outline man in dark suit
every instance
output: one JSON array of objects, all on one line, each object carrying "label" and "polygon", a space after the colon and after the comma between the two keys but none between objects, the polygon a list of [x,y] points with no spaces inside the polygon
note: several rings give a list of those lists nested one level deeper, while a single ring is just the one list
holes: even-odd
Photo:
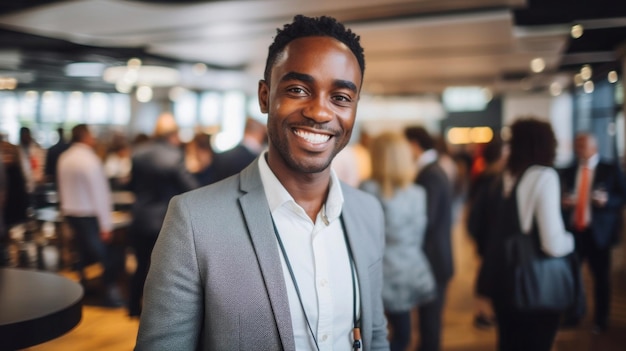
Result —
[{"label": "man in dark suit", "polygon": [[419,307],[420,351],[434,351],[440,349],[442,317],[447,285],[453,274],[453,264],[451,244],[452,192],[452,187],[445,173],[437,162],[437,154],[434,148],[435,144],[433,139],[423,127],[408,127],[405,131],[405,135],[411,144],[418,167],[418,173],[415,183],[425,188],[427,195],[427,225],[424,243],[424,251],[429,260],[436,280],[438,296],[435,300]]},{"label": "man in dark suit", "polygon": [[58,138],[59,136],[58,142],[49,148],[46,154],[46,157],[44,169],[44,174],[46,178],[46,181],[51,182],[56,184],[57,165],[58,161],[60,155],[69,148],[70,144],[65,140],[64,135],[64,129],[61,127],[57,128]]},{"label": "man in dark suit", "polygon": [[137,266],[130,283],[129,312],[130,317],[138,317],[141,312],[141,301],[143,293],[143,288],[150,264],[150,256],[162,225],[169,201],[174,196],[198,187],[196,180],[186,169],[178,135],[178,128],[174,118],[170,113],[163,113],[157,120],[154,133],[154,140],[141,145],[135,151],[132,157],[132,162],[130,188],[135,194],[136,200],[132,208],[133,221],[129,233],[130,242],[136,258]]},{"label": "man in dark suit", "polygon": [[[564,220],[568,230],[574,234],[576,242],[576,250],[582,262],[587,259],[594,278],[594,289],[595,321],[594,331],[599,332],[607,329],[610,309],[610,295],[611,247],[618,241],[621,227],[621,212],[626,194],[626,188],[621,170],[618,165],[600,160],[597,150],[597,142],[593,135],[586,133],[582,133],[576,136],[574,145],[577,161],[571,166],[561,171],[561,186],[563,190],[562,205]],[[566,326],[572,326],[578,323],[577,317],[569,316],[565,322]]]},{"label": "man in dark suit", "polygon": [[262,123],[249,117],[246,121],[243,139],[241,143],[232,149],[214,156],[213,167],[215,171],[215,182],[224,179],[238,173],[250,164],[261,152],[265,146],[267,135],[266,126]]}]

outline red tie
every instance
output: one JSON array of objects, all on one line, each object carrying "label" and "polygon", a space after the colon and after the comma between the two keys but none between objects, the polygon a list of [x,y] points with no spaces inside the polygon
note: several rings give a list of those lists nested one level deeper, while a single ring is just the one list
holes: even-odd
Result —
[{"label": "red tie", "polygon": [[574,219],[575,228],[579,231],[585,230],[585,212],[588,201],[589,191],[589,176],[590,170],[587,166],[583,166],[581,170],[581,176],[578,191],[578,196],[575,210]]}]

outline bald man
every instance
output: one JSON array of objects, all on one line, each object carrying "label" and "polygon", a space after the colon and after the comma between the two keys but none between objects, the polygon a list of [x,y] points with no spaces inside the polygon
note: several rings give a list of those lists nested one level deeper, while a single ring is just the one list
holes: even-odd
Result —
[{"label": "bald man", "polygon": [[[561,171],[561,186],[563,191],[562,206],[564,221],[569,231],[574,234],[576,242],[576,250],[582,262],[586,260],[593,276],[594,290],[594,332],[599,333],[607,330],[608,326],[610,306],[610,296],[611,248],[618,242],[621,231],[621,216],[622,208],[626,194],[626,188],[622,172],[618,165],[600,160],[596,138],[590,133],[581,133],[576,136],[574,146],[576,157],[575,164]],[[574,326],[578,324],[580,316],[566,316],[565,326]]]}]

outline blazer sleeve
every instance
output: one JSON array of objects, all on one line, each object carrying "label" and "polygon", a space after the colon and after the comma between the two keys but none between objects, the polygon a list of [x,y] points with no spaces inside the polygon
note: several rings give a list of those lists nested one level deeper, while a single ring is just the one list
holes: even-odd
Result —
[{"label": "blazer sleeve", "polygon": [[621,209],[624,204],[626,196],[626,185],[623,172],[621,170],[620,166],[616,164],[609,164],[605,166],[606,168],[607,176],[603,177],[609,181],[609,184],[604,184],[605,187],[608,194],[608,198],[607,202],[604,207],[608,210],[614,211]]},{"label": "blazer sleeve", "polygon": [[152,254],[151,267],[145,283],[143,306],[136,346],[135,350],[196,350],[201,343],[200,338],[204,310],[203,301],[203,287],[198,266],[193,231],[185,204],[177,195],[171,201],[160,233]]}]

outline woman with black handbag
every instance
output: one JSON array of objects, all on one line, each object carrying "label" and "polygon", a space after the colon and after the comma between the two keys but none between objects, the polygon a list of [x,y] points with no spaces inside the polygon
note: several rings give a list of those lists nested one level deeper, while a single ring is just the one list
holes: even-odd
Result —
[{"label": "woman with black handbag", "polygon": [[489,242],[485,259],[479,278],[489,286],[498,326],[498,350],[547,351],[551,349],[558,327],[562,310],[572,303],[576,293],[576,276],[566,257],[574,250],[573,236],[565,230],[560,211],[560,189],[558,175],[552,167],[556,148],[556,139],[549,123],[535,119],[520,119],[511,125],[510,154],[504,174],[485,195],[488,199],[487,218],[485,226]]}]

